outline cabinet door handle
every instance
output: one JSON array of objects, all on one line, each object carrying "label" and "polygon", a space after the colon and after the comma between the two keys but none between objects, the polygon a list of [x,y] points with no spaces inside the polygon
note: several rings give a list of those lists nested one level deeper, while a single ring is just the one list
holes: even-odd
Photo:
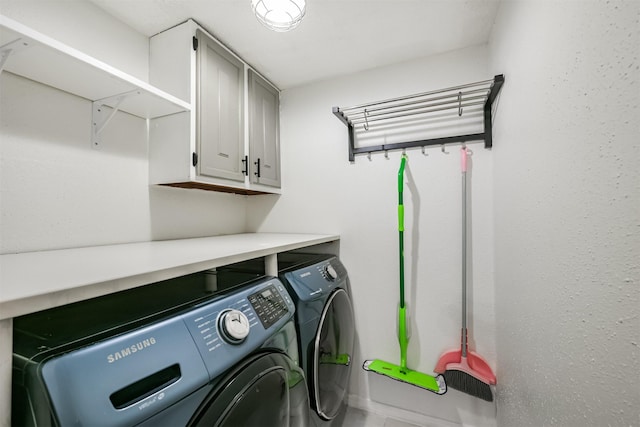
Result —
[{"label": "cabinet door handle", "polygon": [[260,159],[259,157],[255,163],[254,161],[254,165],[256,165],[256,172],[253,174],[256,175],[259,179],[260,177]]},{"label": "cabinet door handle", "polygon": [[242,173],[246,176],[248,176],[248,168],[249,170],[248,163],[248,157],[246,154],[243,159],[241,161],[243,165],[242,168]]}]

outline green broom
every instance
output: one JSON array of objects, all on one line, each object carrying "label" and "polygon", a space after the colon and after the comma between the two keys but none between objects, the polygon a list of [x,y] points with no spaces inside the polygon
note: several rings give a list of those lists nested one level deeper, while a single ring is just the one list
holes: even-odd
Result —
[{"label": "green broom", "polygon": [[404,153],[401,159],[400,168],[398,174],[398,195],[399,199],[398,208],[399,252],[400,268],[399,266],[400,290],[400,301],[398,313],[398,336],[400,347],[400,365],[398,365],[377,359],[364,361],[363,368],[367,371],[371,371],[405,383],[410,384],[441,395],[446,393],[447,389],[444,377],[441,374],[436,377],[416,371],[407,368],[407,347],[408,343],[407,330],[407,320],[404,293],[404,219],[403,190],[404,170],[407,157]]}]

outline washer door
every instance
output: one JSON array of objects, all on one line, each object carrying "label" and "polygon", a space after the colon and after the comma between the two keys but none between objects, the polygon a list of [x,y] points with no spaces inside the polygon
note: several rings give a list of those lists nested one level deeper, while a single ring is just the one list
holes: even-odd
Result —
[{"label": "washer door", "polygon": [[315,339],[312,365],[313,369],[312,399],[316,412],[324,419],[331,420],[339,413],[347,392],[350,376],[355,334],[354,318],[351,302],[347,293],[344,289],[337,289],[329,297],[323,311]]},{"label": "washer door", "polygon": [[262,353],[249,358],[232,370],[213,390],[202,403],[190,421],[189,426],[212,426],[229,427],[234,426],[279,427],[283,426],[306,427],[309,422],[309,401],[307,388],[303,372],[288,356],[280,353]]}]

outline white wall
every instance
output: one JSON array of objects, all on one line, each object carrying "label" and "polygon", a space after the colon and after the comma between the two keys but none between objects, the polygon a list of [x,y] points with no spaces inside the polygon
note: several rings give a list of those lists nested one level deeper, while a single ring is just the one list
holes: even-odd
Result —
[{"label": "white wall", "polygon": [[[473,420],[476,425],[491,421],[495,414],[495,406],[452,390],[443,397],[365,372],[360,368],[365,358],[378,358],[399,363],[399,353],[396,335],[396,307],[398,300],[397,176],[401,152],[391,152],[387,161],[382,154],[374,154],[369,162],[366,156],[358,156],[354,164],[349,164],[347,152],[347,128],[330,112],[333,106],[346,106],[491,78],[487,63],[487,47],[480,46],[422,60],[374,70],[285,91],[281,98],[281,126],[283,194],[279,199],[269,196],[252,197],[249,202],[249,228],[259,231],[307,231],[337,233],[341,235],[340,253],[351,277],[358,335],[351,390],[351,404],[377,409],[368,399],[456,422]],[[448,155],[435,148],[427,149],[428,156],[422,156],[420,149],[408,151],[408,184],[405,189],[407,297],[413,316],[413,334],[410,344],[408,362],[411,368],[431,374],[441,351],[459,347],[461,262],[461,212],[459,146],[451,146]],[[471,146],[474,151],[471,183],[473,222],[473,290],[472,345],[495,366],[493,271],[493,161],[491,152],[478,143]]]},{"label": "white wall", "polygon": [[638,172],[640,124],[640,1],[622,1],[503,2],[491,38],[491,71],[505,73],[506,81],[498,106],[493,157],[494,170],[497,355],[498,359],[498,420],[500,426],[640,426],[640,262],[640,176]]},{"label": "white wall", "polygon": [[[104,132],[105,141],[100,150],[91,149],[91,102],[3,71],[0,78],[0,253],[6,253],[160,239],[203,236],[243,232],[246,227],[246,197],[193,190],[149,187],[146,130],[146,121],[119,112]],[[1,13],[147,81],[148,67],[148,40],[86,1],[1,0],[0,7]]]}]

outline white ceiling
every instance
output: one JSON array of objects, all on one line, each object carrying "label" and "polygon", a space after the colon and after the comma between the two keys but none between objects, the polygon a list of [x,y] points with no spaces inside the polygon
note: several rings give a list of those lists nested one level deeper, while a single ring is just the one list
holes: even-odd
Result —
[{"label": "white ceiling", "polygon": [[287,33],[276,33],[263,27],[252,14],[250,0],[90,0],[95,4],[146,36],[153,35],[192,17],[232,50],[282,89],[332,77],[410,60],[465,47],[487,43],[500,0],[307,0],[307,13],[299,27]]}]

